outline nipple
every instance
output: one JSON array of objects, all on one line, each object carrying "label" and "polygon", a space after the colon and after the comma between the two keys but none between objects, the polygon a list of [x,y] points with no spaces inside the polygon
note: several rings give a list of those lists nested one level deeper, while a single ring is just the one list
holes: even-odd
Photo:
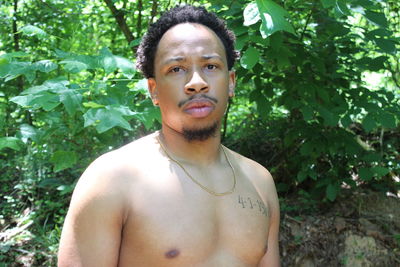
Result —
[{"label": "nipple", "polygon": [[165,257],[171,259],[177,257],[180,253],[180,251],[176,249],[171,249],[173,250],[170,250],[165,253]]}]

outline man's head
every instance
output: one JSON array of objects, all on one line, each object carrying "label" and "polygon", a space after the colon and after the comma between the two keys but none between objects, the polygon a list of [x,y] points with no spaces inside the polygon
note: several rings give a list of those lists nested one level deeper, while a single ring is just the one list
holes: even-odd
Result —
[{"label": "man's head", "polygon": [[224,21],[220,19],[213,13],[209,12],[204,7],[196,7],[188,5],[183,6],[178,6],[164,13],[159,20],[150,26],[147,33],[143,38],[137,51],[137,58],[136,65],[146,78],[150,78],[154,77],[154,60],[158,44],[164,34],[171,28],[178,24],[190,22],[204,25],[213,30],[220,39],[224,46],[226,54],[229,71],[233,66],[235,61],[239,55],[237,51],[235,51],[234,46],[235,37],[232,31],[227,29]]},{"label": "man's head", "polygon": [[226,29],[224,22],[202,8],[196,8],[191,6],[175,7],[165,14],[154,24],[150,28],[148,33],[143,39],[138,51],[138,59],[137,64],[147,78],[149,90],[154,104],[160,106],[162,117],[163,131],[170,130],[181,133],[189,141],[197,140],[202,141],[214,136],[220,126],[221,118],[225,112],[229,97],[232,97],[235,83],[235,74],[231,69],[237,56],[233,48],[234,40],[234,34]]}]

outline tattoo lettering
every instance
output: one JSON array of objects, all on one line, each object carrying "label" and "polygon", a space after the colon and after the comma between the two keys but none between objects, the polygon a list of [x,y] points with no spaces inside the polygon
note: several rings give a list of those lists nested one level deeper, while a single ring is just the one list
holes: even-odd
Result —
[{"label": "tattoo lettering", "polygon": [[241,206],[244,210],[244,208],[255,209],[258,207],[258,210],[262,215],[267,216],[268,216],[268,210],[264,203],[258,199],[257,198],[255,202],[254,199],[253,199],[249,197],[246,198],[240,195],[238,197],[238,202]]}]

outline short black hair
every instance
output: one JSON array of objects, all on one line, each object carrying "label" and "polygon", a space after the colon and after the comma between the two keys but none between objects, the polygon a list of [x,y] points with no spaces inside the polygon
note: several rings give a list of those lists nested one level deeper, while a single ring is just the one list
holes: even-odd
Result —
[{"label": "short black hair", "polygon": [[183,23],[197,23],[205,26],[213,30],[223,43],[227,57],[228,69],[231,70],[239,54],[234,48],[235,36],[233,32],[226,27],[225,21],[219,18],[213,13],[208,11],[203,7],[197,7],[190,5],[186,5],[182,6],[177,6],[164,13],[156,22],[150,25],[148,31],[143,38],[138,48],[136,66],[143,74],[146,78],[150,78],[154,77],[154,62],[156,51],[158,44],[165,32],[174,26]]}]

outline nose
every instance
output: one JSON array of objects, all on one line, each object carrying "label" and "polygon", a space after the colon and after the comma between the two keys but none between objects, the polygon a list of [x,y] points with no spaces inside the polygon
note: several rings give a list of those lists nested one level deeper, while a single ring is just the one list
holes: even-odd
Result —
[{"label": "nose", "polygon": [[190,79],[185,86],[185,93],[187,94],[204,93],[208,92],[209,88],[208,84],[203,78],[198,71],[193,71],[192,75],[190,78]]}]

